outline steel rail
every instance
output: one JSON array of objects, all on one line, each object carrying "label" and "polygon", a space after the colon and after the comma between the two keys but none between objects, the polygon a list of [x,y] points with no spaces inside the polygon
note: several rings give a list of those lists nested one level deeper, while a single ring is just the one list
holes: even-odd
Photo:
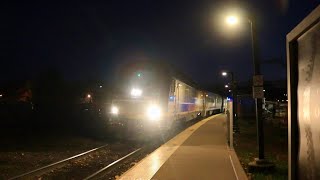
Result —
[{"label": "steel rail", "polygon": [[128,158],[128,157],[132,157],[132,155],[133,155],[140,151],[143,148],[139,148],[134,151],[111,163],[99,170],[89,176],[85,178],[84,179],[84,180],[88,180],[96,177],[103,172],[104,172],[108,169],[115,165],[116,165],[120,162]]},{"label": "steel rail", "polygon": [[104,145],[79,154],[65,159],[59,161],[42,167],[35,169],[17,176],[10,178],[9,179],[9,180],[13,180],[21,178],[24,178],[32,176],[39,176],[46,173],[50,171],[64,166],[71,161],[74,160],[81,158],[84,156],[96,151],[97,151],[109,145],[107,144],[108,145]]}]

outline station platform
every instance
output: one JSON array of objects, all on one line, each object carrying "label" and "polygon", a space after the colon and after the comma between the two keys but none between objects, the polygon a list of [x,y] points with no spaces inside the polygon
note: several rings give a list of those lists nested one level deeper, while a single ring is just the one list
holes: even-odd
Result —
[{"label": "station platform", "polygon": [[227,146],[226,129],[226,115],[218,114],[205,119],[189,127],[143,159],[138,163],[122,175],[119,179],[126,180],[146,180],[150,179],[157,180],[193,180],[197,179],[206,180],[206,179],[211,180],[215,179],[222,180],[246,180],[247,177],[239,161],[235,152]]}]

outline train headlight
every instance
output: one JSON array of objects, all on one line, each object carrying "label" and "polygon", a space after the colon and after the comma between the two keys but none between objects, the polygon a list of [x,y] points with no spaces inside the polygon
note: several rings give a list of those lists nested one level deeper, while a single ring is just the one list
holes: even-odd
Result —
[{"label": "train headlight", "polygon": [[159,120],[161,116],[161,110],[158,106],[154,105],[150,105],[147,110],[147,115],[150,120]]},{"label": "train headlight", "polygon": [[133,88],[131,91],[131,96],[136,97],[140,97],[142,94],[142,90],[141,89]]},{"label": "train headlight", "polygon": [[116,115],[120,112],[119,111],[118,107],[114,106],[112,106],[111,109],[111,113],[115,115]]}]

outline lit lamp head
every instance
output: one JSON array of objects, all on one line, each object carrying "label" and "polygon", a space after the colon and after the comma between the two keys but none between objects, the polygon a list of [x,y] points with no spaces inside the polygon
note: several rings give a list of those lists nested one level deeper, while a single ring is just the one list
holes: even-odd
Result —
[{"label": "lit lamp head", "polygon": [[226,72],[222,72],[222,74],[221,72],[222,76],[227,76],[229,74]]},{"label": "lit lamp head", "polygon": [[239,21],[237,17],[232,15],[231,16],[227,16],[226,21],[226,23],[230,25],[234,25],[238,23]]}]

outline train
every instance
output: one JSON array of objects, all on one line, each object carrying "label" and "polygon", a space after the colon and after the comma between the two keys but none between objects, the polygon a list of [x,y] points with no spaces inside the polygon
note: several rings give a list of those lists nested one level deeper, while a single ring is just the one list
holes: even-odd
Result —
[{"label": "train", "polygon": [[131,128],[138,127],[145,127],[148,129],[154,129],[155,127],[161,129],[170,129],[174,123],[183,123],[201,117],[206,117],[224,111],[225,104],[226,100],[220,94],[207,91],[201,88],[189,78],[171,66],[161,63],[139,62],[141,63],[134,63],[134,66],[126,66],[127,68],[120,73],[118,81],[121,82],[119,87],[118,94],[112,100],[109,112],[109,124],[127,126]]}]

